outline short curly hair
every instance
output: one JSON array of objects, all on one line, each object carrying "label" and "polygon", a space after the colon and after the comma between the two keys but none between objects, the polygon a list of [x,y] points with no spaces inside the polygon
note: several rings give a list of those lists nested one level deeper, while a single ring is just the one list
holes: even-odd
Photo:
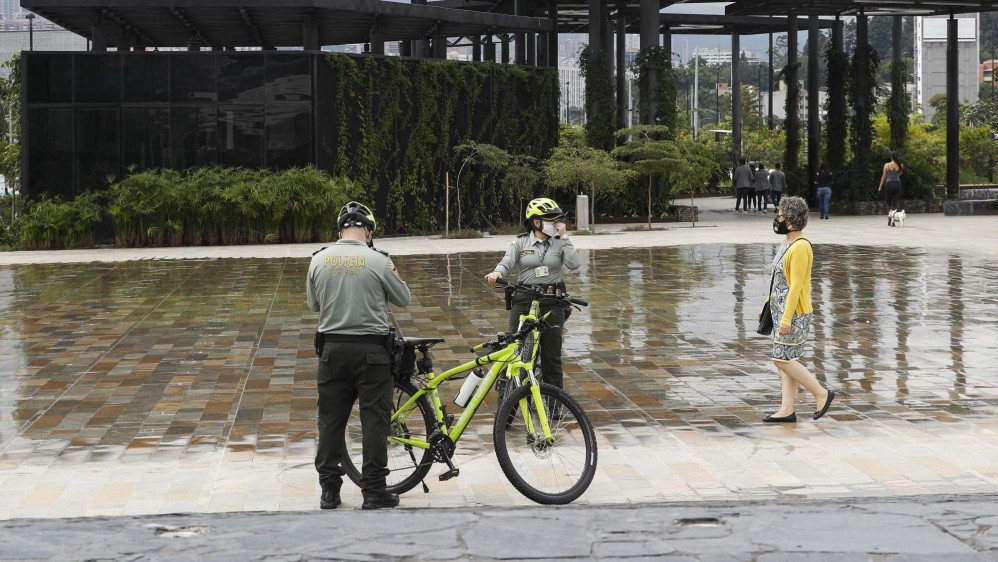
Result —
[{"label": "short curly hair", "polygon": [[803,230],[806,226],[808,222],[809,210],[807,202],[802,198],[798,196],[790,196],[782,198],[778,208],[785,218],[789,226],[797,230]]}]

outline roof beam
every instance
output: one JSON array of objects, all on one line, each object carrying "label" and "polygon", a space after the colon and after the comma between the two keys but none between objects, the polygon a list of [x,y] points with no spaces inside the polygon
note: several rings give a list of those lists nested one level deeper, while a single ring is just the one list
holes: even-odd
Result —
[{"label": "roof beam", "polygon": [[157,42],[153,40],[150,36],[137,27],[128,22],[109,8],[102,8],[101,13],[126,29],[134,33],[137,37],[141,39],[149,46],[158,46]]},{"label": "roof beam", "polygon": [[253,22],[245,8],[240,6],[238,10],[245,24],[250,30],[257,43],[263,48],[271,47],[265,43],[259,30]]},{"label": "roof beam", "polygon": [[208,42],[213,47],[220,47],[216,42],[212,41],[189,19],[176,7],[171,6],[166,8],[171,14],[194,34],[196,38]]}]

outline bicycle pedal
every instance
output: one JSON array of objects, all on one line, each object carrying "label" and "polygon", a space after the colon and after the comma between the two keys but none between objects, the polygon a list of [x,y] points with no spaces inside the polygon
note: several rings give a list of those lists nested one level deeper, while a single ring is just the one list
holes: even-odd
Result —
[{"label": "bicycle pedal", "polygon": [[444,472],[439,475],[439,481],[446,481],[458,476],[459,476],[460,470],[457,468],[453,468]]}]

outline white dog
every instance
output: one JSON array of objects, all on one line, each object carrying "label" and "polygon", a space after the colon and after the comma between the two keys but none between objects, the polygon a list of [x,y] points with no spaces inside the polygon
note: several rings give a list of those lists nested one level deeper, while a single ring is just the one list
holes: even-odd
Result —
[{"label": "white dog", "polygon": [[899,227],[903,227],[906,216],[905,210],[891,210],[889,213],[889,220],[890,226]]}]

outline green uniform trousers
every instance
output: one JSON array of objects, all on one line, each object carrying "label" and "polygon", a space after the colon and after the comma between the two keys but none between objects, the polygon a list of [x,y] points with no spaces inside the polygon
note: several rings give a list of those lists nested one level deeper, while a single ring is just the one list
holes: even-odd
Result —
[{"label": "green uniform trousers", "polygon": [[364,343],[351,343],[326,341],[319,359],[317,384],[318,392],[318,444],[315,464],[323,490],[339,490],[344,472],[341,465],[346,454],[344,437],[346,425],[355,402],[359,399],[363,439],[363,456],[361,486],[364,496],[384,494],[388,475],[387,442],[389,431],[393,391],[393,381],[388,353],[384,346]]},{"label": "green uniform trousers", "polygon": [[[566,320],[565,309],[551,299],[541,299],[539,317],[551,310],[551,314],[546,321],[551,326],[540,332],[540,358],[542,377],[543,381],[563,389],[562,351],[563,329]],[[513,296],[509,320],[509,332],[515,331],[519,325],[519,317],[528,313],[534,296],[518,293]]]}]

